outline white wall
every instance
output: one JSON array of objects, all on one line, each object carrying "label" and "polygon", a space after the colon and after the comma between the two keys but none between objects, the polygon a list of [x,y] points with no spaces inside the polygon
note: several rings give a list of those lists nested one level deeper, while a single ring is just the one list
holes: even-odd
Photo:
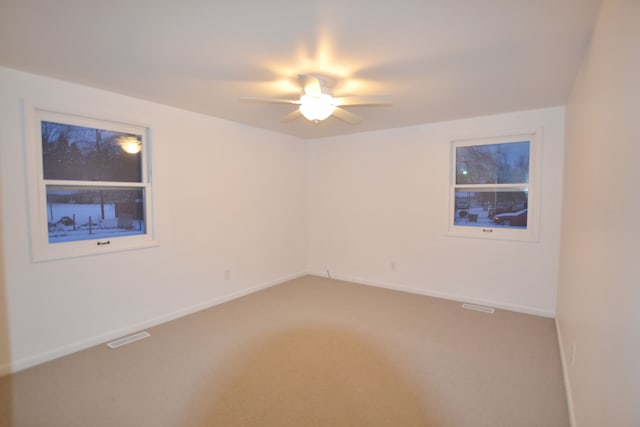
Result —
[{"label": "white wall", "polygon": [[[640,199],[638,195],[640,147],[640,1],[605,0],[602,4],[592,43],[583,63],[568,103],[563,220],[557,322],[576,427],[598,427],[602,426],[635,427],[640,425],[640,311],[637,306],[640,301]],[[571,360],[573,344],[575,348],[574,364]]]},{"label": "white wall", "polygon": [[[0,98],[1,184],[5,282],[10,336],[10,357],[0,360],[1,369],[20,369],[290,278],[308,271],[319,275],[330,269],[334,277],[550,316],[554,315],[559,245],[564,108],[560,107],[309,141],[269,132],[202,115],[0,67]],[[29,261],[29,249],[21,109],[21,97],[96,109],[150,125],[152,132],[156,217],[160,246],[156,248],[34,264]],[[508,130],[541,128],[544,134],[542,167],[543,171],[540,240],[532,243],[446,237],[448,204],[449,140],[461,134],[485,135]],[[226,269],[231,270],[231,280],[223,279]],[[390,262],[396,262],[396,271],[391,271]]]},{"label": "white wall", "polygon": [[[298,139],[127,97],[11,70],[0,67],[0,100],[1,184],[5,285],[9,309],[10,361],[2,350],[1,370],[19,369],[122,334],[303,273],[306,267],[305,145]],[[65,104],[81,110],[83,106],[150,125],[152,131],[155,210],[160,246],[156,248],[34,264],[30,263],[24,161],[21,97]],[[231,272],[230,280],[223,279],[226,268]]]},{"label": "white wall", "polygon": [[[310,141],[308,162],[309,200],[309,270],[322,275],[329,269],[333,277],[455,299],[478,302],[553,317],[555,308],[559,243],[564,117],[564,108],[556,108],[477,118]],[[450,139],[461,134],[472,134],[480,137],[507,130],[531,129],[542,126],[544,135],[543,143],[540,233],[539,243],[464,238],[447,236]],[[390,262],[396,262],[396,271],[390,268]]]}]

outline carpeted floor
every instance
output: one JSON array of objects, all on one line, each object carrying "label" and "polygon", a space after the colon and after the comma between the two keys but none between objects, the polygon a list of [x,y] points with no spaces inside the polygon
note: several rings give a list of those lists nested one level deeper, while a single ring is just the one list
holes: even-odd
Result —
[{"label": "carpeted floor", "polygon": [[0,379],[0,418],[7,426],[92,427],[308,426],[561,427],[569,426],[554,320],[499,310],[492,315],[462,309],[460,303],[315,277],[307,276],[148,330],[153,336],[113,351],[103,345]]}]

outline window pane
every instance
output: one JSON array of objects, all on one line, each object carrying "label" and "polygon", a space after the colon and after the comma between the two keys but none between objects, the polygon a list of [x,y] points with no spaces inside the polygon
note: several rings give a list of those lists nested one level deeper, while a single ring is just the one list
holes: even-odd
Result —
[{"label": "window pane", "polygon": [[482,145],[464,146],[456,147],[456,184],[492,184],[529,183],[529,141],[518,142]]},{"label": "window pane", "polygon": [[144,188],[127,189],[117,188],[73,187],[47,186],[46,190],[49,243],[55,243],[81,240],[102,239],[131,235],[145,234],[144,195]]},{"label": "window pane", "polygon": [[142,158],[141,147],[142,135],[135,135],[103,129],[98,129],[53,122],[41,121],[43,168],[43,179],[98,181],[133,182],[142,182]]},{"label": "window pane", "polygon": [[528,191],[522,191],[464,191],[456,190],[455,199],[454,224],[461,226],[495,227],[522,228],[527,228],[527,217]]}]

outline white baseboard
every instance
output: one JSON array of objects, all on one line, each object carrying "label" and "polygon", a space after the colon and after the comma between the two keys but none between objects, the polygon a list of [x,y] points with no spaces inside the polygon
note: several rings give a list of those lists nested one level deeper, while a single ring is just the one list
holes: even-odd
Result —
[{"label": "white baseboard", "polygon": [[[360,278],[352,276],[337,274],[331,272],[331,278],[360,284],[394,290],[421,295],[450,300],[465,303],[470,303],[482,305],[510,311],[550,318],[554,318],[556,314],[552,311],[544,310],[533,307],[524,306],[481,299],[473,298],[469,298],[464,296],[446,293],[425,289],[413,288],[385,282]],[[328,277],[327,272],[319,272],[310,272],[307,274],[323,277]]]},{"label": "white baseboard", "polygon": [[0,376],[3,376],[12,373],[12,365],[8,363],[2,363],[4,364],[0,364]]},{"label": "white baseboard", "polygon": [[[130,334],[224,303],[302,276],[309,275],[327,277],[327,272],[309,272],[300,272],[275,279],[223,296],[188,307],[129,326],[108,332],[45,352],[0,365],[0,375],[17,372],[42,363]],[[413,288],[384,282],[337,274],[331,274],[332,278],[360,284],[450,300],[478,304],[528,314],[553,318],[555,313],[534,308],[479,299],[469,298],[463,296],[422,289]],[[563,368],[565,367],[563,358]]]},{"label": "white baseboard", "polygon": [[54,359],[110,341],[117,338],[137,332],[143,329],[148,328],[227,302],[288,281],[307,275],[307,272],[299,272],[255,285],[233,293],[215,298],[211,300],[190,306],[164,315],[149,319],[127,327],[114,330],[83,340],[59,347],[55,349],[0,365],[0,376],[20,371]]},{"label": "white baseboard", "polygon": [[569,366],[567,362],[568,360],[564,347],[563,342],[562,335],[557,317],[555,323],[556,328],[562,367],[563,378],[564,382],[569,415],[570,427],[577,427],[573,402],[572,395],[571,384],[569,380]]}]

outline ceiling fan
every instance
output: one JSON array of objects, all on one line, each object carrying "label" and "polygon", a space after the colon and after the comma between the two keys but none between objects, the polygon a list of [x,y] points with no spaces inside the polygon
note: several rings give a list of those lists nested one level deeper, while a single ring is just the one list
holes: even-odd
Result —
[{"label": "ceiling fan", "polygon": [[349,96],[333,97],[330,88],[330,79],[324,76],[313,74],[300,74],[298,77],[304,92],[299,99],[264,98],[256,97],[241,97],[240,101],[251,102],[292,104],[300,106],[281,120],[285,121],[292,120],[301,115],[316,124],[332,115],[350,124],[356,124],[362,121],[360,117],[342,108],[346,106],[367,105],[391,105],[391,95]]}]

